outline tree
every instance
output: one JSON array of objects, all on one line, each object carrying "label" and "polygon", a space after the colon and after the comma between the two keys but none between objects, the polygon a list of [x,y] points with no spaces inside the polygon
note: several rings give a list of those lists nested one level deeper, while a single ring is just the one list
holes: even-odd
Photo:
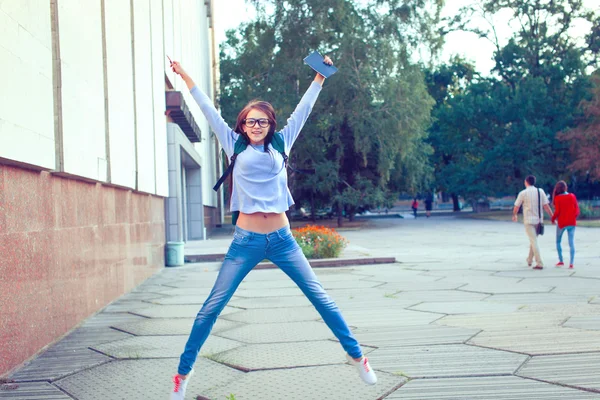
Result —
[{"label": "tree", "polygon": [[431,22],[437,19],[441,3],[437,0],[372,1],[362,9],[351,0],[304,0],[268,1],[252,1],[261,11],[257,20],[242,25],[237,32],[229,32],[227,42],[221,52],[222,109],[226,119],[233,120],[248,99],[259,97],[271,102],[280,116],[290,115],[314,73],[298,61],[313,49],[331,55],[340,71],[328,81],[313,111],[311,121],[302,130],[302,140],[297,141],[290,157],[292,164],[302,168],[315,168],[316,175],[292,174],[290,182],[296,201],[326,204],[336,202],[340,224],[343,209],[351,216],[360,207],[378,206],[389,203],[393,191],[418,188],[424,185],[431,173],[427,163],[431,148],[425,141],[433,101],[427,92],[420,69],[410,61],[411,45],[430,37],[431,48],[436,46]]},{"label": "tree", "polygon": [[582,115],[578,120],[577,125],[572,129],[558,135],[559,139],[565,141],[569,142],[573,161],[569,166],[570,171],[587,175],[594,180],[600,181],[600,72],[597,72],[593,80],[594,84],[592,91],[593,96],[591,100],[584,100],[581,105]]},{"label": "tree", "polygon": [[[524,177],[531,173],[537,176],[542,185],[546,185],[565,172],[569,161],[568,145],[564,142],[556,140],[556,133],[574,126],[578,113],[577,106],[585,97],[590,84],[586,69],[598,62],[598,41],[600,30],[596,28],[591,29],[584,42],[578,42],[570,36],[570,28],[576,23],[597,24],[598,19],[593,12],[585,10],[580,0],[493,0],[483,2],[481,10],[490,21],[497,12],[509,10],[512,14],[512,21],[517,28],[508,43],[501,45],[492,31],[475,30],[478,34],[491,40],[496,44],[494,76],[484,80],[473,81],[458,95],[447,96],[435,111],[436,123],[430,135],[440,141],[433,144],[443,161],[437,175],[442,184],[474,201],[492,195],[502,195],[514,193],[521,188]],[[455,140],[452,145],[446,144],[447,140]]]}]

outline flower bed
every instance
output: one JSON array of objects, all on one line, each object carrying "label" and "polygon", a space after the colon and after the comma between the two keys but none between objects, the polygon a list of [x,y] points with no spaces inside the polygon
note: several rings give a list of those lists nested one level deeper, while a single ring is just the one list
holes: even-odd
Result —
[{"label": "flower bed", "polygon": [[301,248],[305,256],[310,259],[333,258],[339,257],[342,250],[347,244],[347,240],[337,233],[334,229],[321,226],[308,225],[304,227],[292,230],[295,239]]}]

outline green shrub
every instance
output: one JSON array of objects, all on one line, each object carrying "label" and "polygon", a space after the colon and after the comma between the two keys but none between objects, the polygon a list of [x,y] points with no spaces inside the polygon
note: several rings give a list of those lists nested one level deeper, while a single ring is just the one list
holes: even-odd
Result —
[{"label": "green shrub", "polygon": [[600,209],[596,208],[594,208],[591,204],[583,202],[579,202],[580,214],[580,218],[583,219],[587,219],[600,218]]},{"label": "green shrub", "polygon": [[292,231],[293,235],[306,257],[310,259],[331,258],[335,258],[339,256],[343,248],[347,245],[347,241],[333,229],[320,226],[307,225],[306,227],[296,229]]}]

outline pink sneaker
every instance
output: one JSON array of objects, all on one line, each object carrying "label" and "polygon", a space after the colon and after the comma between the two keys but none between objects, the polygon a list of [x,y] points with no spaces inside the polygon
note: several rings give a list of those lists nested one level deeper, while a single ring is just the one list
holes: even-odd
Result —
[{"label": "pink sneaker", "polygon": [[571,263],[569,266],[569,269],[573,269],[574,267],[573,263],[572,265]]},{"label": "pink sneaker", "polygon": [[560,267],[564,266],[564,262],[560,261],[556,264],[556,267]]},{"label": "pink sneaker", "polygon": [[177,373],[173,378],[174,387],[171,393],[170,400],[184,400],[187,386],[194,372],[193,368],[184,380]]},{"label": "pink sneaker", "polygon": [[350,355],[346,354],[346,356],[350,364],[355,366],[359,373],[360,378],[368,385],[374,385],[377,381],[377,377],[375,373],[371,367],[368,361],[367,357],[363,356],[363,358],[359,361],[355,361]]}]

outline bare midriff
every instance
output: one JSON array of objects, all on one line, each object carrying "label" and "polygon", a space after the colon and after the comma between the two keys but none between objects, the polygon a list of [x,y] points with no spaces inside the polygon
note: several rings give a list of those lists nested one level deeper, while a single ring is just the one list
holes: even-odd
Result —
[{"label": "bare midriff", "polygon": [[245,230],[258,233],[270,233],[289,225],[289,221],[285,213],[266,213],[260,212],[249,214],[247,214],[240,212],[236,225]]}]

